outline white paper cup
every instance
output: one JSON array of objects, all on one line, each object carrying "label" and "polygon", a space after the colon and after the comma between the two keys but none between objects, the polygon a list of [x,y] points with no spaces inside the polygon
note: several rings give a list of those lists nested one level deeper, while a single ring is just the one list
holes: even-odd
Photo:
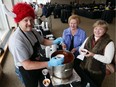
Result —
[{"label": "white paper cup", "polygon": [[63,54],[60,54],[56,55],[56,58],[64,58],[64,55]]}]

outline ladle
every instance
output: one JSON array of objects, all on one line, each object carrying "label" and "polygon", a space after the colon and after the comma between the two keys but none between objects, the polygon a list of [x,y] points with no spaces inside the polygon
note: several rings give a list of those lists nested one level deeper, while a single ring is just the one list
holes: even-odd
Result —
[{"label": "ladle", "polygon": [[44,69],[43,68],[42,73],[44,76],[46,80],[46,76],[48,73],[48,69]]}]

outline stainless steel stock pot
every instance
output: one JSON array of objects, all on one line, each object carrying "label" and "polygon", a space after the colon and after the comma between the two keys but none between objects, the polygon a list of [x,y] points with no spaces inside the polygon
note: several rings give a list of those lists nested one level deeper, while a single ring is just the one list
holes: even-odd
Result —
[{"label": "stainless steel stock pot", "polygon": [[74,55],[70,52],[62,50],[57,50],[59,51],[55,51],[51,56],[52,57],[57,56],[59,54],[63,54],[64,56],[64,60],[63,64],[58,66],[52,67],[52,72],[55,77],[62,79],[66,79],[70,77],[72,75],[73,71],[73,67]]}]

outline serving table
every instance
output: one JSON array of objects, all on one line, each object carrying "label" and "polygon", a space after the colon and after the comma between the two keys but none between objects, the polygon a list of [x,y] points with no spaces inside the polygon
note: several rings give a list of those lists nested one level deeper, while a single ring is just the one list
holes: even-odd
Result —
[{"label": "serving table", "polygon": [[53,73],[52,72],[52,68],[49,68],[49,72],[52,83],[54,87],[66,87],[64,86],[68,87],[72,87],[70,86],[75,87],[80,87],[81,78],[80,77],[73,68],[73,71],[72,76],[68,78],[64,79],[62,79],[55,77]]}]

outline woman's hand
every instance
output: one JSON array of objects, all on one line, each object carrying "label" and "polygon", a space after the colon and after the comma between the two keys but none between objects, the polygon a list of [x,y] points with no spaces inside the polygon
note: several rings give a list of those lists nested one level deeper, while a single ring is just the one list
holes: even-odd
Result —
[{"label": "woman's hand", "polygon": [[62,44],[62,49],[65,50],[66,50],[66,46],[63,42]]},{"label": "woman's hand", "polygon": [[95,54],[89,51],[88,50],[85,56],[88,57],[92,56],[92,58]]},{"label": "woman's hand", "polygon": [[71,53],[76,53],[74,52],[78,49],[74,48],[71,50]]}]

